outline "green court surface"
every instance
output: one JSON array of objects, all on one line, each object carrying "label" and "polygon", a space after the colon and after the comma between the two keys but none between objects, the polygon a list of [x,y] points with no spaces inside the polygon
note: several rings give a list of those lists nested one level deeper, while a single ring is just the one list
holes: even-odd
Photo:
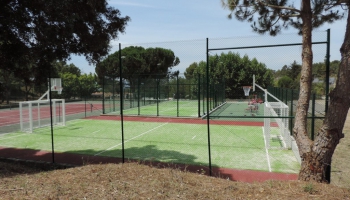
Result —
[{"label": "green court surface", "polygon": [[[124,121],[124,141],[125,155],[126,159],[151,160],[165,162],[191,164],[208,166],[209,161],[208,150],[208,133],[206,124],[193,124],[161,122]],[[210,125],[210,142],[211,162],[213,166],[229,168],[290,173],[297,173],[300,166],[291,150],[273,149],[266,149],[262,127],[258,126]],[[64,152],[89,155],[116,157],[122,157],[122,140],[121,125],[120,121],[79,119],[68,122],[66,126],[55,127],[53,133],[54,137],[53,139],[55,152]],[[52,147],[51,133],[49,127],[36,129],[32,134],[19,132],[0,135],[0,146],[22,148],[51,151]],[[279,141],[276,141],[272,146],[280,146]]]},{"label": "green court surface", "polygon": [[[158,116],[171,116],[178,117],[176,116],[194,117],[198,117],[198,101],[194,100],[182,100],[178,101],[174,100],[165,100],[157,102],[156,100],[151,100],[153,101],[148,100],[144,105],[142,100],[138,105],[136,101],[131,104],[126,99],[124,106],[123,114],[128,115],[142,115],[151,116],[149,115]],[[108,114],[120,114],[119,107],[115,112],[112,111]],[[120,106],[119,102],[117,106]],[[202,106],[200,109],[203,110]],[[130,109],[130,104],[132,106]]]},{"label": "green court surface", "polygon": [[257,104],[253,106],[252,105],[248,105],[248,102],[247,102],[241,101],[243,102],[228,102],[219,107],[214,111],[210,114],[210,118],[215,119],[215,118],[222,119],[233,119],[231,120],[237,119],[240,117],[246,117],[244,118],[245,120],[243,121],[263,121],[263,118],[253,118],[256,117],[260,117],[264,116],[264,104]]},{"label": "green court surface", "polygon": [[[123,114],[128,115],[160,116],[181,117],[198,117],[203,116],[207,111],[207,107],[206,109],[207,102],[202,100],[199,102],[196,100],[178,100],[161,101],[157,102],[156,100],[148,100],[144,105],[141,100],[138,105],[136,101],[132,104],[125,100]],[[210,118],[214,119],[237,120],[249,121],[263,121],[263,118],[258,118],[264,116],[264,104],[257,104],[255,107],[249,106],[247,101],[236,102],[229,102],[219,105],[214,109],[210,111]],[[120,115],[119,106],[120,106],[119,102],[116,102],[113,110],[113,104],[108,104],[109,106],[107,110],[108,114],[113,114]],[[210,101],[209,107],[214,107]],[[129,105],[134,105],[130,109]]]}]

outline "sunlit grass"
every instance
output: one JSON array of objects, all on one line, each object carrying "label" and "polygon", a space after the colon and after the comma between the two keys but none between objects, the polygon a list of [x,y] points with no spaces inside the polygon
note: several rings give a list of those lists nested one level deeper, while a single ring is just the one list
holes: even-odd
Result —
[{"label": "sunlit grass", "polygon": [[[151,160],[166,162],[180,163],[200,165],[208,165],[209,161],[209,156],[208,151],[211,150],[211,162],[213,166],[229,168],[259,170],[263,171],[288,172],[296,173],[299,168],[298,163],[290,150],[273,150],[266,151],[264,137],[262,131],[262,127],[252,126],[210,125],[210,135],[208,135],[208,128],[206,124],[185,124],[162,122],[142,122],[124,121],[123,132],[121,130],[121,125],[120,121],[99,120],[75,120],[67,123],[67,126],[58,126],[54,128],[53,135],[54,146],[55,152],[62,152],[115,157],[122,157],[122,138],[124,138],[125,157],[128,159]],[[33,133],[13,133],[0,136],[0,146],[32,149],[49,151],[52,149],[51,136],[51,129],[47,127],[45,128],[35,129]]]}]

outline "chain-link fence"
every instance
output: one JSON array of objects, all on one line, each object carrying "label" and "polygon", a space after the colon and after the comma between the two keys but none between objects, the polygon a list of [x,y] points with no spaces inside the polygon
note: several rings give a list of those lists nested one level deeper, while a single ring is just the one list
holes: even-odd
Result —
[{"label": "chain-link fence", "polygon": [[210,111],[225,102],[225,87],[224,80],[217,81],[208,88],[205,87],[207,83],[204,75],[197,74],[185,77],[184,74],[179,74],[171,76],[158,75],[164,77],[162,78],[153,78],[157,75],[143,75],[137,75],[134,79],[125,81],[122,88],[123,97],[120,98],[121,93],[119,79],[111,82],[105,80],[103,85],[104,95],[103,102],[105,114],[111,114],[120,115],[121,101],[123,101],[124,115],[153,116],[180,117],[202,117],[206,112],[207,97],[209,99],[208,103]]},{"label": "chain-link fence", "polygon": [[[63,94],[60,94],[56,91],[54,91],[54,87],[59,87],[52,85],[51,90],[50,91],[49,82],[45,82],[40,84],[34,82],[25,84],[24,85],[23,81],[13,80],[13,83],[6,90],[8,94],[3,96],[3,101],[0,107],[0,111],[2,112],[0,124],[0,134],[10,133],[16,131],[32,132],[34,128],[51,126],[51,122],[52,120],[52,125],[63,124],[67,121],[85,118],[91,116],[97,116],[102,114],[102,96],[91,94],[87,96],[78,95],[67,97],[64,95],[65,89],[68,91],[70,89],[64,88]],[[64,87],[64,80],[63,81],[63,85]]]},{"label": "chain-link fence", "polygon": [[[311,98],[309,103],[309,107],[307,121],[307,129],[309,134],[309,138],[313,140],[315,136],[315,132],[320,129],[326,114],[327,106],[325,98],[325,96],[319,95],[312,93]],[[282,88],[270,87],[268,89],[271,93],[277,97],[288,106],[290,110],[289,112],[290,112],[289,116],[291,116],[289,125],[290,124],[289,128],[291,133],[293,128],[294,120],[293,115],[294,117],[295,115],[297,107],[297,103],[299,96],[299,90],[295,90],[286,88]]]},{"label": "chain-link fence", "polygon": [[[271,40],[265,37],[243,38],[230,38],[142,44],[120,46],[116,51],[117,60],[97,70],[100,84],[100,91],[92,96],[68,103],[66,98],[66,119],[72,119],[78,115],[80,120],[67,120],[66,126],[55,126],[51,135],[49,129],[36,129],[23,140],[20,133],[8,134],[0,140],[0,146],[15,148],[42,150],[52,152],[54,162],[67,163],[68,159],[54,157],[56,152],[87,156],[91,159],[113,158],[122,162],[132,161],[155,162],[198,166],[208,173],[224,173],[223,168],[272,172],[279,172],[296,175],[300,167],[297,151],[292,151],[291,139],[286,139],[286,133],[290,136],[294,121],[296,102],[298,98],[296,90],[267,88],[275,82],[268,67],[280,68],[294,62],[301,63],[300,50],[300,37],[293,37],[297,42],[288,44],[284,41],[292,41],[291,35],[282,35]],[[326,101],[323,97],[317,98],[313,96],[310,106],[309,128],[310,138],[324,115]],[[326,38],[324,32],[319,34],[314,46],[315,60],[320,63],[326,55]],[[80,114],[68,114],[69,109],[76,109],[82,107]],[[137,48],[142,50],[144,57],[132,53]],[[256,83],[262,87],[254,90],[253,75],[256,75]],[[247,96],[242,86],[249,86],[250,90]],[[171,63],[166,56],[160,57],[162,53],[171,55]],[[9,137],[22,138],[15,141]],[[155,67],[160,70],[152,72]],[[270,129],[263,129],[268,125]],[[261,46],[255,45],[262,42]],[[169,48],[173,53],[168,53]],[[140,73],[141,68],[144,73]],[[267,99],[273,97],[277,99]]]}]

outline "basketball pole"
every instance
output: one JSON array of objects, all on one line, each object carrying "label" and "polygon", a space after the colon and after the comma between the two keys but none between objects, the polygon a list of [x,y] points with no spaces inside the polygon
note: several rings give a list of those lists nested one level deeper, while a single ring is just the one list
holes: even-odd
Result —
[{"label": "basketball pole", "polygon": [[253,92],[255,92],[255,74],[253,74]]}]

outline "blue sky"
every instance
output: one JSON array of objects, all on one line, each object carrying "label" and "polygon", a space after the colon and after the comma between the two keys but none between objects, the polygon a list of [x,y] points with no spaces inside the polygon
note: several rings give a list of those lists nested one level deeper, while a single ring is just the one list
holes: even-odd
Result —
[{"label": "blue sky", "polygon": [[[184,42],[177,43],[182,45],[182,50],[174,52],[180,58],[181,64],[173,69],[184,71],[186,67],[193,62],[198,62],[205,59],[205,39],[234,38],[231,40],[218,40],[217,46],[224,46],[229,44],[229,47],[256,45],[275,39],[269,35],[261,36],[253,32],[249,23],[239,21],[235,19],[228,20],[227,16],[230,12],[222,8],[220,0],[178,0],[174,1],[156,0],[109,0],[108,4],[120,10],[122,16],[128,15],[131,19],[127,26],[124,34],[119,34],[118,38],[111,43],[112,47],[111,53],[117,50],[118,43],[121,43],[123,47],[130,45],[138,45],[146,47],[152,47],[165,45],[164,48],[176,49],[178,47],[173,46],[174,41],[193,41],[188,43]],[[345,30],[346,20],[344,19],[331,24],[325,25],[317,30],[321,32],[329,28],[331,29],[331,60],[340,59],[339,49],[343,41]],[[83,73],[95,72],[94,67],[86,62],[84,57],[76,56],[72,56],[71,60],[66,63],[72,63],[81,69]],[[280,43],[289,43],[289,38],[295,38],[294,42],[302,42],[297,37],[295,29],[290,28],[289,30],[283,30],[285,39]],[[268,62],[279,59],[268,58],[271,52],[257,59],[261,62]],[[296,55],[300,58],[300,47],[295,50],[288,49],[283,59],[287,58],[287,52],[296,51]],[[197,43],[197,49],[191,51],[186,45]],[[277,70],[281,64],[276,65],[270,64],[266,64],[272,68]],[[323,47],[320,47],[322,50],[321,61],[324,56]],[[248,52],[248,57],[255,57],[254,52],[251,56]],[[292,62],[284,60],[285,64],[289,64]],[[247,54],[247,50],[239,53],[242,54]],[[314,53],[315,57],[319,54],[316,50]],[[197,54],[192,56],[193,52],[197,52]],[[255,54],[263,54],[256,51]],[[189,52],[184,52],[186,48]],[[251,44],[248,42],[255,41]],[[322,39],[324,34],[322,33]],[[193,42],[197,41],[200,43]]]}]

